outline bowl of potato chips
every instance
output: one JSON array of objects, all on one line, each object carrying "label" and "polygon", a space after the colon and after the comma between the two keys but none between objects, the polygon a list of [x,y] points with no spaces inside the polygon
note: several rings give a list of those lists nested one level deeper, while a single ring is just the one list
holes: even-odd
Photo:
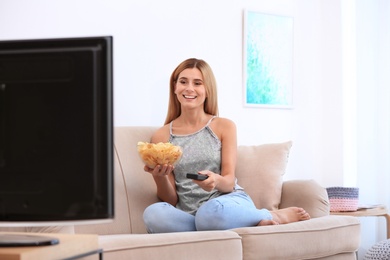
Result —
[{"label": "bowl of potato chips", "polygon": [[142,160],[148,167],[153,169],[157,165],[165,165],[163,164],[171,165],[175,165],[180,159],[182,155],[182,151],[181,148],[170,143],[165,143],[161,142],[157,143],[138,142],[137,147],[138,152]]}]

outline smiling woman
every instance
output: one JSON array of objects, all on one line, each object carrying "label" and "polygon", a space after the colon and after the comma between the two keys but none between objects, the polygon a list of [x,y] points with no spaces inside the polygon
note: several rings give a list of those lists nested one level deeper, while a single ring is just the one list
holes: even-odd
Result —
[{"label": "smiling woman", "polygon": [[198,85],[201,81],[205,92],[204,109],[206,113],[213,115],[218,115],[217,90],[217,86],[215,78],[213,73],[209,65],[202,60],[191,58],[181,63],[173,72],[170,79],[170,93],[169,98],[168,113],[165,122],[167,124],[176,118],[181,114],[181,108],[180,103],[176,96],[176,91],[177,85],[184,84],[179,81],[183,78],[185,78],[184,81],[188,81],[186,77],[187,71],[183,74],[181,73],[187,69],[194,69],[190,71],[196,74],[191,76],[196,79]]},{"label": "smiling woman", "polygon": [[182,71],[182,72],[174,87],[174,92],[178,100],[181,104],[182,109],[190,109],[195,108],[199,106],[203,106],[206,98],[206,92],[205,87],[203,83],[203,79],[202,74],[198,69],[194,68],[190,68]]},{"label": "smiling woman", "polygon": [[[257,209],[251,198],[238,183],[235,174],[237,155],[237,140],[235,124],[229,119],[217,117],[218,112],[216,82],[211,68],[205,61],[197,59],[188,59],[183,62],[173,71],[170,81],[170,98],[167,118],[164,126],[158,129],[152,137],[151,143],[169,142],[181,148],[183,152],[181,159],[176,165],[163,164],[152,167],[145,165],[144,170],[152,175],[157,187],[157,195],[162,202],[155,203],[147,207],[144,212],[144,219],[148,232],[155,233],[206,230],[222,230],[241,227],[281,224],[310,219],[309,214],[302,208],[293,207],[275,211],[270,211],[266,209]],[[204,178],[194,180],[188,177],[194,174]]]}]

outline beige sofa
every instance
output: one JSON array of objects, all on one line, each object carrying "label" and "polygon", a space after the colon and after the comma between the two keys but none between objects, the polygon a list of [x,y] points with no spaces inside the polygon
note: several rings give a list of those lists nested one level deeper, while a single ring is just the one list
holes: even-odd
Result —
[{"label": "beige sofa", "polygon": [[[312,180],[282,181],[291,147],[291,142],[253,146],[239,146],[236,174],[239,182],[251,196],[258,208],[276,209],[291,206],[302,206],[313,216],[311,220],[282,225],[259,227],[246,227],[223,231],[212,231],[154,234],[147,234],[142,217],[144,209],[149,205],[157,201],[155,184],[150,174],[143,171],[143,164],[138,156],[136,146],[138,141],[149,141],[156,127],[115,127],[115,219],[110,224],[75,226],[75,233],[99,234],[99,242],[104,251],[104,260],[139,259],[167,259],[172,260],[195,259],[221,259],[225,260],[236,259],[340,259],[356,259],[356,254],[360,241],[360,225],[357,218],[341,216],[329,216],[329,204],[326,190]],[[16,231],[72,232],[70,227],[44,228]]]},{"label": "beige sofa", "polygon": [[138,156],[136,146],[138,141],[149,141],[156,127],[115,127],[115,220],[109,224],[75,226],[75,232],[99,234],[99,242],[104,251],[104,260],[133,259],[167,259],[171,260],[196,259],[284,259],[356,259],[356,254],[360,241],[360,225],[357,217],[329,216],[329,204],[326,190],[312,180],[282,181],[290,152],[291,142],[249,146],[238,146],[238,162],[236,173],[239,183],[252,197],[257,206],[271,209],[298,206],[304,207],[312,216],[312,220],[282,225],[259,227],[248,227],[222,231],[189,232],[160,234],[147,234],[142,218],[143,211],[149,205],[157,201],[155,184],[150,174],[143,171],[143,164]]}]

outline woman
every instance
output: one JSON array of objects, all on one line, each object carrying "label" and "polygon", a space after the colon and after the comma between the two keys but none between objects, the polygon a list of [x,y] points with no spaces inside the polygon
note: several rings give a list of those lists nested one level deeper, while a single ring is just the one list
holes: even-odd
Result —
[{"label": "woman", "polygon": [[[181,147],[183,151],[182,158],[176,166],[170,165],[157,165],[153,170],[145,165],[144,170],[152,175],[157,187],[157,195],[163,201],[151,205],[144,211],[144,220],[149,233],[173,232],[203,230],[222,230],[248,226],[281,224],[310,219],[309,215],[303,208],[294,207],[270,212],[266,209],[257,209],[251,199],[238,184],[235,175],[237,151],[236,125],[230,120],[218,117],[218,108],[216,83],[212,70],[205,61],[193,58],[183,61],[173,72],[170,79],[170,94],[168,112],[164,126],[157,130],[153,136],[151,142],[170,142]],[[186,178],[186,173],[196,173],[209,176],[206,180],[199,181]]]}]

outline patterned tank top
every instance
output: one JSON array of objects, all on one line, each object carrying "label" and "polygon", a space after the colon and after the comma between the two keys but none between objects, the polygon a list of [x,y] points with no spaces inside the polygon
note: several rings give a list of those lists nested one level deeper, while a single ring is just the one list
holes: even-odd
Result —
[{"label": "patterned tank top", "polygon": [[[210,192],[204,190],[190,179],[186,178],[186,173],[196,173],[203,170],[209,170],[217,174],[221,174],[221,142],[219,139],[209,126],[211,122],[215,117],[214,115],[204,127],[195,133],[184,135],[177,135],[172,133],[172,121],[170,124],[170,142],[181,147],[183,152],[182,157],[175,167],[174,174],[178,199],[177,208],[194,215],[199,207],[205,202],[222,194],[216,189]],[[236,184],[234,190],[241,190],[242,188]]]}]

